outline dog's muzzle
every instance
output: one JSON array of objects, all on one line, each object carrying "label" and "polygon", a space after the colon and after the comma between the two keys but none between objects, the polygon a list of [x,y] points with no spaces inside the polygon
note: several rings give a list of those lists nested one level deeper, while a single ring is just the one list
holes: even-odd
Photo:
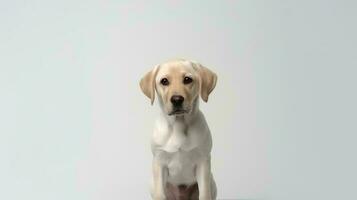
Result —
[{"label": "dog's muzzle", "polygon": [[183,106],[182,105],[184,101],[184,97],[180,95],[173,95],[170,100],[174,108],[178,108]]},{"label": "dog's muzzle", "polygon": [[180,95],[173,95],[170,100],[172,104],[173,110],[173,111],[168,114],[171,115],[178,115],[187,113],[187,110],[183,109],[183,107],[184,97]]}]

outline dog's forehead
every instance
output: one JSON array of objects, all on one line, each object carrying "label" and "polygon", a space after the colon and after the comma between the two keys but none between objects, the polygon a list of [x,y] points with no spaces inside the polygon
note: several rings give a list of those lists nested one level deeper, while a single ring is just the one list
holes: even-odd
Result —
[{"label": "dog's forehead", "polygon": [[195,73],[195,70],[192,63],[189,61],[183,61],[179,60],[181,61],[172,61],[161,64],[158,73],[158,77],[167,76],[171,75],[172,76],[184,74],[191,74]]}]

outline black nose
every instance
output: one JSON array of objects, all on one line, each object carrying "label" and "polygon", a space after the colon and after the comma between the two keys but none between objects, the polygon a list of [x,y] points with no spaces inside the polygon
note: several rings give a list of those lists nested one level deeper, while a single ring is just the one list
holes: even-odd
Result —
[{"label": "black nose", "polygon": [[184,97],[179,95],[173,95],[170,100],[173,105],[173,106],[177,107],[182,106],[183,100],[184,102]]}]

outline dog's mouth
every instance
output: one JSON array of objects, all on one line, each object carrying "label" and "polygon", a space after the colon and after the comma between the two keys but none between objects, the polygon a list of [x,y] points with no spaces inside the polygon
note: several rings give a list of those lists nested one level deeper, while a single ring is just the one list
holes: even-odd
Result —
[{"label": "dog's mouth", "polygon": [[186,113],[188,113],[188,111],[183,109],[175,109],[177,110],[173,110],[173,111],[168,114],[170,115],[182,115]]}]

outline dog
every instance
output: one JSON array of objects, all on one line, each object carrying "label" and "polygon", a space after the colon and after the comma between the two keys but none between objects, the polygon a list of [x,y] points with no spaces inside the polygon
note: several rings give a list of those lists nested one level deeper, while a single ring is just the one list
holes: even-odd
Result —
[{"label": "dog", "polygon": [[217,79],[217,75],[207,68],[196,62],[183,59],[173,59],[156,66],[140,80],[140,87],[143,93],[154,103],[155,93],[157,94],[161,112],[156,122],[153,134],[151,140],[151,147],[153,155],[153,163],[152,161],[153,174],[151,184],[151,196],[153,200],[216,200],[217,192],[216,184],[211,171],[211,158],[210,154],[212,147],[212,137],[204,116],[199,109],[199,96],[206,103],[210,94],[216,86]]}]

